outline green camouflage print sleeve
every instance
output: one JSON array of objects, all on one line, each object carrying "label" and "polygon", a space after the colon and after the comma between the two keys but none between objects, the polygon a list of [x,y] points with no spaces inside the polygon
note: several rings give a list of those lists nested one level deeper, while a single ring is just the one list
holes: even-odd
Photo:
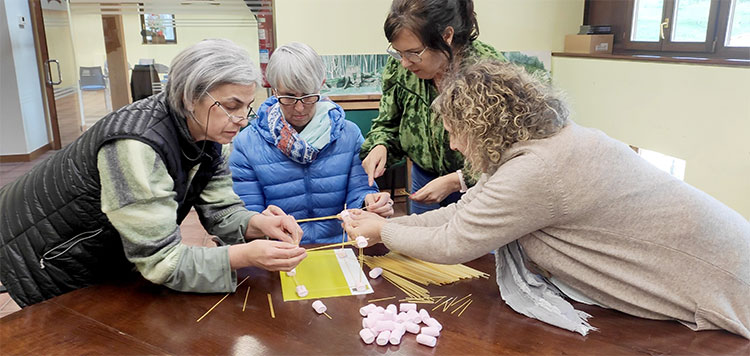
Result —
[{"label": "green camouflage print sleeve", "polygon": [[400,63],[396,59],[390,58],[382,74],[383,90],[379,108],[379,114],[377,118],[373,119],[371,128],[367,135],[366,139],[361,148],[360,157],[363,161],[371,150],[378,145],[384,145],[388,151],[388,157],[387,166],[390,166],[404,158],[405,154],[401,147],[399,140],[399,128],[401,119],[402,103],[396,98],[396,92],[399,86],[398,83]]}]

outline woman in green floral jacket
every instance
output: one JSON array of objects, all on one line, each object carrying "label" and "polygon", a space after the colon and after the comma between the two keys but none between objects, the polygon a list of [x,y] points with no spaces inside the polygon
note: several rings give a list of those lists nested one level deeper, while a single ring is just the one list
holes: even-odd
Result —
[{"label": "woman in green floral jacket", "polygon": [[410,212],[421,213],[456,202],[467,187],[461,169],[465,163],[461,153],[450,150],[447,134],[440,122],[432,119],[431,103],[439,95],[441,80],[453,66],[478,58],[503,58],[493,47],[476,40],[479,34],[473,0],[394,0],[389,14],[384,25],[385,34],[390,43],[387,51],[392,56],[383,73],[383,93],[377,118],[373,120],[372,127],[361,149],[363,165],[371,186],[375,178],[384,175],[386,165],[408,157],[413,161]]}]

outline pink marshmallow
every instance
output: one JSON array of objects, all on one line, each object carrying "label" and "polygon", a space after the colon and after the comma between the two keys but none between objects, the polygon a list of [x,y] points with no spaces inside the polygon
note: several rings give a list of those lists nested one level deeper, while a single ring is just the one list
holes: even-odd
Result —
[{"label": "pink marshmallow", "polygon": [[364,248],[368,246],[368,239],[363,236],[357,236],[355,240],[356,245],[360,248]]},{"label": "pink marshmallow", "polygon": [[376,332],[381,332],[385,330],[386,330],[390,331],[394,329],[396,324],[392,321],[388,320],[381,320],[376,322],[373,328]]},{"label": "pink marshmallow", "polygon": [[417,305],[414,303],[400,303],[400,311],[403,312],[407,312],[411,310],[417,311]]},{"label": "pink marshmallow", "polygon": [[300,297],[304,297],[308,295],[308,291],[304,285],[298,285],[296,288],[296,294]]},{"label": "pink marshmallow", "polygon": [[327,308],[320,300],[317,300],[312,303],[312,305],[313,309],[319,314],[326,312]]},{"label": "pink marshmallow", "polygon": [[408,320],[414,323],[418,324],[422,322],[422,319],[418,312],[415,310],[411,310],[407,312],[407,320]]},{"label": "pink marshmallow", "polygon": [[434,337],[438,337],[440,335],[440,331],[438,328],[434,327],[422,327],[421,330],[421,334],[429,335]]},{"label": "pink marshmallow", "polygon": [[376,340],[377,345],[384,346],[389,342],[390,335],[390,331],[386,330],[384,330],[379,333]]},{"label": "pink marshmallow", "polygon": [[363,307],[361,307],[359,311],[361,316],[365,317],[377,307],[375,305],[371,303]]},{"label": "pink marshmallow", "polygon": [[424,345],[431,347],[435,347],[437,339],[435,337],[423,334],[419,334],[416,338],[416,341],[421,344]]},{"label": "pink marshmallow", "polygon": [[400,328],[398,327],[392,331],[391,332],[390,336],[389,341],[392,345],[399,345],[403,336],[406,332],[402,325]]},{"label": "pink marshmallow", "polygon": [[425,322],[426,320],[431,318],[429,314],[425,309],[421,309],[419,312],[419,314],[422,320],[422,322]]},{"label": "pink marshmallow", "polygon": [[382,268],[378,267],[377,267],[370,269],[369,274],[370,278],[374,279],[379,277],[382,273],[383,272]]},{"label": "pink marshmallow", "polygon": [[286,275],[290,277],[292,277],[296,275],[296,269],[293,268],[291,271],[286,272]]},{"label": "pink marshmallow", "polygon": [[372,343],[375,339],[376,335],[369,329],[365,328],[360,331],[359,334],[362,340],[367,344],[372,344]]},{"label": "pink marshmallow", "polygon": [[433,318],[430,318],[424,321],[424,322],[427,326],[432,327],[434,327],[438,329],[438,331],[442,330],[442,326],[437,320]]},{"label": "pink marshmallow", "polygon": [[420,328],[419,325],[410,321],[406,321],[406,322],[402,324],[409,333],[413,334],[417,334],[420,332]]}]

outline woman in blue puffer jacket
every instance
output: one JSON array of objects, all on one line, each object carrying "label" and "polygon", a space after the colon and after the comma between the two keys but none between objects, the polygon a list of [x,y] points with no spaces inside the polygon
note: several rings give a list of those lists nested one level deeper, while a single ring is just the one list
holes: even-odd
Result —
[{"label": "woman in blue puffer jacket", "polygon": [[[378,192],[377,186],[370,186],[359,157],[360,147],[364,140],[360,131],[354,123],[346,120],[343,108],[326,98],[321,98],[319,92],[325,79],[325,67],[319,55],[310,47],[301,43],[290,43],[275,50],[266,69],[266,78],[273,88],[274,95],[266,100],[258,110],[258,118],[236,137],[230,161],[234,189],[249,210],[262,211],[273,205],[298,219],[334,215],[342,211],[345,203],[348,208],[365,208],[384,217],[393,215],[392,200],[387,192]],[[301,243],[330,243],[340,241],[343,233],[339,219],[300,223],[304,232]]]}]

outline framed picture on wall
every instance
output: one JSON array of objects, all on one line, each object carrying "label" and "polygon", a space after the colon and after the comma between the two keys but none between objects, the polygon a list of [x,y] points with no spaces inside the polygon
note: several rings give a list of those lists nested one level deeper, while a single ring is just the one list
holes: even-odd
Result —
[{"label": "framed picture on wall", "polygon": [[176,44],[176,30],[174,24],[174,14],[140,14],[142,33],[143,44]]}]

